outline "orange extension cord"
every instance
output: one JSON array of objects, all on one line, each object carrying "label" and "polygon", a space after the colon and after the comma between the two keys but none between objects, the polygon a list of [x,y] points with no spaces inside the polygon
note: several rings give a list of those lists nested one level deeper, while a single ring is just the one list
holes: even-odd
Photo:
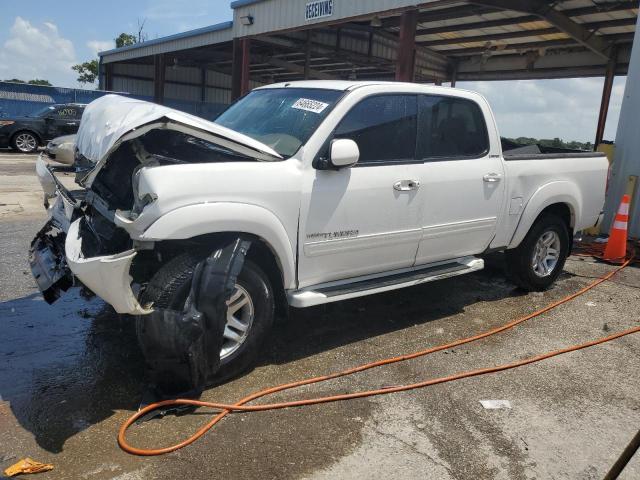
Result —
[{"label": "orange extension cord", "polygon": [[[177,450],[191,444],[201,437],[228,414],[234,412],[262,411],[318,404],[366,397],[416,389],[447,382],[511,369],[541,361],[552,357],[597,345],[634,333],[640,332],[640,326],[612,334],[595,340],[497,366],[466,371],[451,375],[427,380],[415,383],[352,393],[277,403],[256,405],[245,405],[253,400],[282,391],[302,386],[326,381],[350,375],[370,369],[408,360],[476,341],[500,333],[551,310],[581,295],[608,280],[632,262],[633,257],[615,269],[578,291],[541,309],[496,328],[468,337],[413,353],[381,360],[327,375],[310,378],[291,383],[281,385],[255,392],[232,405],[227,404],[186,399],[167,400],[151,404],[140,410],[123,423],[118,434],[118,444],[127,453],[144,456],[152,456],[164,454]],[[196,431],[193,435],[181,442],[167,447],[154,449],[144,449],[131,446],[126,439],[126,431],[139,418],[156,409],[178,405],[187,405],[212,408],[220,411],[213,419]]]}]

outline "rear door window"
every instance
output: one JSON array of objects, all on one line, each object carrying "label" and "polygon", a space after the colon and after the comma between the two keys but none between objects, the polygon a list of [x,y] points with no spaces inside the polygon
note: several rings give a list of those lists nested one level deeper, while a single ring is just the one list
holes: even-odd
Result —
[{"label": "rear door window", "polygon": [[348,112],[336,128],[333,138],[346,138],[354,140],[358,145],[360,153],[359,164],[372,164],[384,162],[403,162],[415,160],[415,153],[417,122],[417,95],[379,95],[365,98]]},{"label": "rear door window", "polygon": [[416,153],[418,159],[433,160],[482,157],[487,153],[489,148],[487,129],[482,111],[476,103],[468,99],[453,97],[429,95],[420,95],[418,101],[418,133]]}]

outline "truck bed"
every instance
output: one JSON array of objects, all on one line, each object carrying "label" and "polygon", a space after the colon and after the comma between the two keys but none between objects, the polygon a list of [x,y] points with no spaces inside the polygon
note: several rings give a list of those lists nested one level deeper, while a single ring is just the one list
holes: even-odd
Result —
[{"label": "truck bed", "polygon": [[528,154],[524,153],[516,153],[510,154],[509,151],[505,151],[503,155],[506,162],[507,161],[539,160],[542,160],[572,158],[585,158],[602,157],[606,155],[601,152],[579,152],[557,153],[532,153]]}]

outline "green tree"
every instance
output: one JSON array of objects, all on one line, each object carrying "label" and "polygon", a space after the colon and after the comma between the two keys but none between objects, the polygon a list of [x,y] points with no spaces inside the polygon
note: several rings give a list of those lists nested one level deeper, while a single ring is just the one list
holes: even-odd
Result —
[{"label": "green tree", "polygon": [[40,79],[32,79],[34,80],[30,80],[27,82],[28,84],[46,86],[52,86],[52,85],[48,80]]},{"label": "green tree", "polygon": [[[94,84],[99,77],[99,63],[97,59],[95,59],[71,66],[71,68],[78,73],[77,81],[82,84]],[[123,32],[114,39],[116,48],[121,48],[127,46],[133,45],[139,42],[145,41],[147,37],[143,30],[144,28],[145,20],[138,20],[138,30],[137,34],[132,34]]]},{"label": "green tree", "polygon": [[26,83],[34,85],[38,85],[51,86],[53,85],[48,81],[43,79],[35,79],[27,81],[22,80],[20,79],[14,78],[12,79],[8,79],[4,80],[5,82],[20,83],[24,84]]},{"label": "green tree", "polygon": [[71,68],[78,73],[77,81],[82,84],[94,84],[98,76],[99,64],[97,58],[80,64],[74,65]]},{"label": "green tree", "polygon": [[136,36],[131,34],[125,33],[121,33],[116,39],[115,37],[115,42],[116,48],[121,48],[127,46],[134,45],[138,40]]}]

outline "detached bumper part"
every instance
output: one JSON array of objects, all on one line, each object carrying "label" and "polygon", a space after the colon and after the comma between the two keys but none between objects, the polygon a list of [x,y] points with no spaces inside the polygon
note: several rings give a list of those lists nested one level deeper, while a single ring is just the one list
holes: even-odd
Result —
[{"label": "detached bumper part", "polygon": [[73,285],[73,278],[65,260],[64,250],[65,234],[51,219],[37,234],[30,245],[29,260],[32,273],[45,300],[50,304],[56,301],[64,291]]},{"label": "detached bumper part", "polygon": [[251,244],[250,240],[239,237],[215,251],[196,266],[191,284],[189,308],[184,312],[168,309],[156,309],[151,314],[138,317],[138,338],[147,363],[148,372],[155,395],[160,398],[191,397],[198,396],[211,380],[220,367],[220,353],[223,342],[223,334],[226,323],[227,302],[234,290],[237,277],[242,269],[247,252]]},{"label": "detached bumper part", "polygon": [[140,314],[146,314],[150,312],[139,304],[131,288],[131,278],[129,274],[130,266],[137,252],[133,249],[118,254],[84,258],[82,254],[82,240],[79,234],[81,218],[71,223],[67,234],[65,244],[66,259],[70,269],[77,278],[92,291],[112,306],[117,313]]}]

